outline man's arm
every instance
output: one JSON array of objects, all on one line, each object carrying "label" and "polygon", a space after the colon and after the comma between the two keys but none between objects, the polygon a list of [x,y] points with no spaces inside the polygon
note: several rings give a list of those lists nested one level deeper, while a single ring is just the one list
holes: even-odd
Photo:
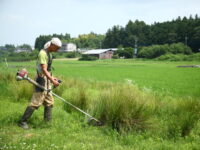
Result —
[{"label": "man's arm", "polygon": [[41,64],[41,68],[45,76],[52,82],[55,87],[57,87],[59,84],[58,80],[52,76],[51,75],[48,71],[47,69],[47,65],[43,64]]}]

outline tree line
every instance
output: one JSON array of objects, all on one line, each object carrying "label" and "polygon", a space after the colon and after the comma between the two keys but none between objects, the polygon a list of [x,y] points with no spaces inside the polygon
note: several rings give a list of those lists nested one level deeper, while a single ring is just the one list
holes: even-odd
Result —
[{"label": "tree line", "polygon": [[4,52],[8,51],[6,52],[12,52],[16,50],[17,49],[26,49],[27,51],[31,51],[32,49],[30,45],[28,44],[24,44],[17,46],[16,46],[12,44],[5,44],[4,46],[0,46],[0,51],[6,51]]},{"label": "tree line", "polygon": [[[33,60],[37,58],[37,51],[32,51],[32,50],[31,46],[27,44],[23,44],[18,46],[16,46],[12,44],[5,44],[4,46],[0,46],[0,62],[4,61],[5,59],[5,58],[9,61],[24,61]],[[18,51],[18,53],[16,50],[22,50],[21,52]]]},{"label": "tree line", "polygon": [[183,43],[191,48],[193,52],[198,52],[200,48],[200,19],[197,14],[194,18],[191,15],[189,18],[183,17],[184,18],[178,17],[178,18],[174,20],[161,23],[155,23],[151,25],[146,24],[144,21],[139,21],[137,20],[134,22],[130,20],[125,27],[118,26],[114,26],[106,32],[105,38],[103,42],[103,46],[106,48],[111,47],[120,47],[118,46],[127,47],[134,47],[136,43],[139,47],[154,45],[170,44],[175,43],[179,43],[179,42]]},{"label": "tree line", "polygon": [[70,34],[66,33],[65,35],[60,34],[44,35],[40,35],[40,36],[36,38],[35,44],[35,48],[39,50],[43,48],[44,44],[48,41],[53,37],[57,37],[61,39],[63,43],[74,43],[76,44],[78,48],[83,49],[95,49],[100,48],[102,47],[102,43],[105,38],[105,35],[97,34],[93,32],[92,32],[88,34],[82,34],[80,35],[76,38],[72,38],[71,39]]},{"label": "tree line", "polygon": [[155,45],[169,44],[176,43],[183,43],[191,48],[193,52],[198,52],[200,48],[200,19],[197,15],[193,16],[188,17],[190,18],[184,17],[183,18],[179,17],[171,21],[164,22],[162,23],[156,22],[150,25],[147,24],[143,21],[135,20],[134,22],[130,20],[124,27],[116,25],[109,29],[107,31],[105,35],[93,33],[79,35],[77,38],[70,38],[70,34],[66,33],[65,35],[60,34],[46,35],[41,35],[36,38],[35,45],[35,49],[41,49],[45,43],[53,37],[59,37],[62,41],[67,43],[71,42],[76,44],[78,48],[83,49],[109,48],[125,47],[135,47],[135,45],[141,47]]}]

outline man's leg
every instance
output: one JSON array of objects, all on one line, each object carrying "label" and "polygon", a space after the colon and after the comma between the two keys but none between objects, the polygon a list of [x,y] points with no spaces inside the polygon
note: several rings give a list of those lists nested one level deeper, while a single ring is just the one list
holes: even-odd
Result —
[{"label": "man's leg", "polygon": [[52,110],[53,106],[44,106],[44,121],[48,122],[49,121],[52,119]]},{"label": "man's leg", "polygon": [[35,107],[29,106],[28,106],[25,111],[21,119],[18,124],[18,126],[23,128],[24,129],[28,129],[29,128],[27,122],[28,120],[32,115],[35,109]]},{"label": "man's leg", "polygon": [[44,120],[46,121],[50,121],[52,118],[52,110],[54,102],[54,100],[52,94],[48,92],[46,96],[45,95],[44,104]]},{"label": "man's leg", "polygon": [[22,129],[27,129],[29,128],[27,122],[28,120],[31,116],[36,108],[39,108],[42,104],[44,100],[44,93],[42,92],[34,92],[32,96],[31,101],[29,105],[26,109],[20,121],[19,120],[18,126],[24,128]]}]

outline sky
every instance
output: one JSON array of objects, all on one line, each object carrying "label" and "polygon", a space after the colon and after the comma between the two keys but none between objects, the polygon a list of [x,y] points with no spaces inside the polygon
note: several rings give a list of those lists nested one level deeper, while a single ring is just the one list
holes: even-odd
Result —
[{"label": "sky", "polygon": [[179,16],[184,17],[184,16],[188,17],[192,14],[193,18],[197,13],[200,17],[200,0],[0,0],[0,45],[2,46],[6,44],[12,44],[16,45],[27,44],[34,46],[35,40],[39,35],[46,35],[55,33],[59,34],[63,34],[67,33],[71,35],[71,37],[78,37],[79,34],[87,34],[91,32],[99,34],[105,34],[109,28],[111,28],[115,25],[117,25],[125,27],[129,20],[135,21],[137,19],[151,25],[155,22],[159,22],[170,21],[177,18]]}]

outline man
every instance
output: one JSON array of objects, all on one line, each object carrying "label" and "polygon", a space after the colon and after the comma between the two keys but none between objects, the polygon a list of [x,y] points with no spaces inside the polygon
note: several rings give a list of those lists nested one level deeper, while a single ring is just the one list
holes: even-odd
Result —
[{"label": "man", "polygon": [[[52,40],[48,42],[44,45],[44,49],[40,50],[39,55],[38,53],[37,68],[37,73],[36,82],[48,89],[52,88],[51,87],[51,82],[55,87],[59,86],[59,84],[58,79],[52,76],[51,72],[52,56],[50,53],[53,52],[57,52],[60,47],[61,49],[62,44],[60,40],[57,38],[52,38]],[[46,121],[50,121],[52,117],[52,109],[54,102],[54,100],[52,94],[37,87],[35,87],[35,90],[32,96],[30,104],[27,107],[21,119],[18,124],[18,125],[24,129],[28,129],[29,128],[27,122],[33,113],[35,109],[37,109],[42,105],[44,105],[44,120]]]}]

